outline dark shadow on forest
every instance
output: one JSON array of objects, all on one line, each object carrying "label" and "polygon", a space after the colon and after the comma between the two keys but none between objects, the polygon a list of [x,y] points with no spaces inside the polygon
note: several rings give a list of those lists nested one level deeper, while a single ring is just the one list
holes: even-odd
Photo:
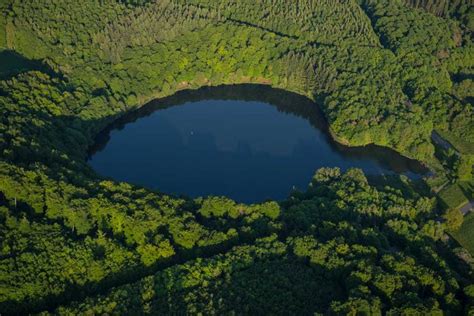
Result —
[{"label": "dark shadow on forest", "polygon": [[452,81],[456,83],[459,83],[465,80],[474,80],[474,74],[464,73],[455,73],[457,74],[452,74],[451,77]]},{"label": "dark shadow on forest", "polygon": [[[200,286],[184,287],[173,290],[173,285],[162,284],[160,278],[153,278],[151,286],[158,288],[170,288],[159,295],[155,296],[150,302],[148,312],[152,314],[183,315],[189,313],[189,310],[206,311],[206,306],[217,306],[217,313],[225,311],[239,315],[248,314],[252,315],[279,314],[283,311],[290,315],[312,315],[316,312],[323,313],[327,311],[332,300],[342,300],[344,296],[344,289],[335,276],[332,280],[329,276],[343,275],[343,268],[335,268],[331,269],[325,266],[311,263],[305,258],[268,258],[256,260],[250,266],[240,267],[237,261],[231,274],[224,273],[213,278],[208,286]],[[126,299],[132,309],[142,310],[143,306],[137,301]],[[136,283],[137,289],[141,292],[145,292],[147,287],[145,283]],[[199,304],[199,300],[208,305]],[[324,283],[326,287],[320,287]]]},{"label": "dark shadow on forest", "polygon": [[45,64],[40,60],[31,60],[16,52],[11,50],[0,50],[0,80],[6,80],[11,78],[21,73],[34,70],[41,71],[46,73],[52,76],[58,76],[50,67]]},{"label": "dark shadow on forest", "polygon": [[121,130],[128,124],[150,115],[156,111],[203,100],[224,100],[257,101],[273,105],[282,113],[291,114],[309,121],[314,128],[322,131],[326,141],[334,151],[350,158],[362,160],[379,160],[382,166],[397,173],[409,172],[411,178],[420,178],[421,175],[425,175],[429,170],[418,161],[404,157],[392,149],[375,145],[370,145],[359,147],[351,147],[340,144],[331,137],[326,119],[319,105],[308,98],[301,95],[265,85],[249,84],[241,84],[239,85],[228,85],[213,87],[205,87],[195,90],[188,90],[180,91],[169,97],[153,100],[137,110],[127,113],[113,122],[97,135],[94,145],[90,147],[88,154],[89,158],[98,152],[104,149],[110,139],[110,133],[114,130]]}]

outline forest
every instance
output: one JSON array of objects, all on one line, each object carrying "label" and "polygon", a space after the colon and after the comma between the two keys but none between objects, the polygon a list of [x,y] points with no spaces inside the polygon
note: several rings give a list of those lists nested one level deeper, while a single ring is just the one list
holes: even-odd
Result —
[{"label": "forest", "polygon": [[[474,4],[472,0],[299,0],[295,1],[273,0],[80,0],[1,0],[0,5],[0,315],[33,314],[87,315],[104,314],[297,314],[474,314],[474,246],[469,238],[474,230],[471,214],[464,218],[459,208],[474,199],[474,104]],[[432,172],[418,182],[402,176],[375,180],[357,169],[324,168],[317,171],[305,191],[289,190],[287,199],[246,205],[224,197],[211,196],[191,199],[100,177],[86,163],[87,154],[97,134],[117,119],[153,99],[168,97],[181,90],[240,83],[259,83],[301,94],[320,103],[332,137],[340,143],[349,146],[380,145],[422,162]],[[450,146],[441,146],[433,135],[438,135]]]}]

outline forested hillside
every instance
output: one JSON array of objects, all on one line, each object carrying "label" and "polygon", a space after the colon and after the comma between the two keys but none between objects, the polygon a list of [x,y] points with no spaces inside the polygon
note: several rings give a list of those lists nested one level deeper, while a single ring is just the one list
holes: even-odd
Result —
[{"label": "forested hillside", "polygon": [[[448,235],[462,224],[460,213],[441,204],[435,194],[442,184],[473,183],[474,141],[473,87],[474,64],[472,1],[350,0],[224,0],[82,0],[4,0],[0,2],[0,50],[13,54],[21,66],[0,68],[0,314],[50,313],[55,314],[273,314],[438,313],[458,314],[474,312],[473,258]],[[180,90],[237,83],[266,84],[304,95],[320,103],[334,140],[349,146],[377,145],[388,147],[425,164],[433,173],[425,182],[432,187],[422,191],[405,177],[395,181],[370,183],[360,170],[320,169],[305,192],[292,192],[285,201],[269,201],[247,206],[223,197],[191,198],[167,195],[148,189],[99,177],[86,163],[87,153],[97,134],[113,121],[152,99],[168,96]],[[441,148],[431,140],[434,131],[448,141],[454,149]]]},{"label": "forested hillside", "polygon": [[415,8],[420,8],[425,10],[435,15],[445,17],[449,17],[460,20],[463,24],[466,27],[472,32],[474,29],[474,2],[471,0],[453,0],[449,1],[445,0],[405,0],[406,3]]}]

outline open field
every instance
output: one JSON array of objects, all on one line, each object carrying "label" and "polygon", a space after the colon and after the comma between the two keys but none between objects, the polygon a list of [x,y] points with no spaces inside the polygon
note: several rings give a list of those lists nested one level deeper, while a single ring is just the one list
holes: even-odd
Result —
[{"label": "open field", "polygon": [[464,222],[460,229],[456,232],[451,235],[465,248],[472,254],[470,255],[474,255],[474,213],[471,212],[470,214],[465,217]]},{"label": "open field", "polygon": [[456,150],[462,154],[474,154],[474,143],[468,141],[455,136],[451,133],[450,133],[443,131],[438,131],[437,129],[437,132],[453,146]]},{"label": "open field", "polygon": [[443,208],[460,208],[469,202],[468,197],[466,197],[465,188],[466,184],[462,185],[462,184],[455,183],[448,186],[442,190],[439,194],[440,201]]}]

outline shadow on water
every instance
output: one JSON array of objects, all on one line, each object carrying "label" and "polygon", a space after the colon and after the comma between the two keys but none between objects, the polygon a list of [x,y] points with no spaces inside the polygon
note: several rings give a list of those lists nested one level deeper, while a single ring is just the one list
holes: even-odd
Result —
[{"label": "shadow on water", "polygon": [[[186,142],[175,126],[161,117],[159,124],[166,127],[167,140],[160,140],[161,147],[154,147],[150,144],[142,158],[155,157],[161,160],[160,167],[167,164],[168,169],[160,172],[160,176],[139,179],[137,175],[155,173],[151,170],[143,170],[154,165],[144,163],[138,166],[138,161],[133,167],[135,171],[127,171],[129,175],[120,179],[126,181],[167,190],[171,193],[184,193],[188,195],[224,194],[244,202],[252,202],[268,198],[285,198],[293,184],[300,188],[305,188],[312,174],[317,168],[325,166],[346,168],[353,167],[360,167],[369,174],[404,174],[410,178],[417,179],[429,171],[418,162],[407,158],[390,149],[372,145],[361,147],[348,147],[335,142],[329,134],[327,123],[318,105],[308,98],[294,93],[261,85],[244,84],[227,86],[207,87],[196,90],[187,90],[179,92],[169,97],[152,101],[135,111],[128,113],[111,124],[97,136],[95,144],[89,149],[89,160],[105,149],[111,138],[112,132],[122,130],[129,124],[151,115],[157,111],[202,101],[220,101],[224,100],[258,102],[272,105],[280,112],[301,118],[309,122],[316,131],[315,137],[319,137],[319,149],[313,144],[308,145],[303,141],[296,141],[291,152],[285,157],[269,152],[260,152],[253,150],[250,143],[243,141],[238,142],[236,149],[231,151],[219,149],[216,143],[215,135],[197,132]],[[116,164],[117,171],[128,167],[114,161],[119,151],[105,160],[107,172],[96,168],[100,173],[115,177],[110,165]],[[183,175],[169,182],[167,189],[155,184],[165,178],[173,178],[177,167]],[[199,192],[189,188],[199,188],[206,183],[220,189],[216,193],[210,189]],[[198,175],[195,168],[214,171]],[[270,116],[263,119],[278,120],[277,116]],[[234,188],[225,188],[231,181]],[[256,134],[260,133],[259,129],[252,129]],[[280,182],[278,189],[276,185],[271,182]],[[280,183],[284,181],[288,182],[287,186]],[[254,188],[248,188],[249,182]],[[202,162],[196,163],[203,156]]]}]

